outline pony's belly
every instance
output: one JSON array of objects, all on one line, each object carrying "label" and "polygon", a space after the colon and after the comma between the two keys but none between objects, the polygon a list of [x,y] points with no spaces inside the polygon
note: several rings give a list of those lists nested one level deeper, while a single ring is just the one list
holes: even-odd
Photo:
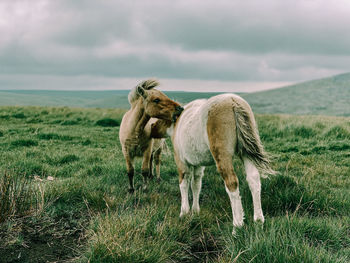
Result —
[{"label": "pony's belly", "polygon": [[211,153],[209,149],[208,149],[204,151],[198,151],[194,149],[193,150],[189,150],[184,153],[183,158],[184,163],[187,164],[194,166],[207,166],[215,164],[214,160]]},{"label": "pony's belly", "polygon": [[[213,158],[206,139],[205,140],[205,136],[199,136],[198,137],[198,133],[187,133],[186,135],[183,133],[178,135],[179,143],[177,143],[179,155],[181,160],[186,164],[189,164],[195,166],[206,166],[214,164],[214,160]],[[188,134],[196,134],[197,136],[191,136]]]}]

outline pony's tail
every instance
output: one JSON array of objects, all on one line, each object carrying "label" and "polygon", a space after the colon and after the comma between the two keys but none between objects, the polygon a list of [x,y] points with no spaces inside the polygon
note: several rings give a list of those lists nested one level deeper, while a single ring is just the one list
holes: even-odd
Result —
[{"label": "pony's tail", "polygon": [[159,151],[164,154],[166,155],[170,155],[171,153],[169,148],[166,142],[166,140],[165,138],[161,138],[159,139],[154,139],[153,149],[152,150],[152,154],[153,154]]},{"label": "pony's tail", "polygon": [[262,144],[259,136],[257,127],[255,121],[254,116],[248,104],[246,105],[249,107],[244,107],[236,102],[234,100],[234,114],[236,123],[237,143],[237,150],[238,154],[241,158],[245,157],[252,161],[257,167],[261,172],[261,176],[264,177],[269,174],[276,174],[276,171],[273,170],[270,165],[270,159],[268,155],[265,151]]},{"label": "pony's tail", "polygon": [[139,93],[138,95],[137,90],[138,87],[142,87],[143,89],[148,90],[152,89],[157,86],[159,86],[159,84],[158,80],[154,79],[149,79],[141,82],[129,92],[128,96],[128,100],[131,106],[139,97]]}]

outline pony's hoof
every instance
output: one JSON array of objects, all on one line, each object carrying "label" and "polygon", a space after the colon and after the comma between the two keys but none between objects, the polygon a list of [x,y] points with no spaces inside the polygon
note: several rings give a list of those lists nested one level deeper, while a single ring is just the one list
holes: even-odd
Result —
[{"label": "pony's hoof", "polygon": [[134,188],[130,188],[129,190],[128,188],[128,193],[133,194],[135,190]]},{"label": "pony's hoof", "polygon": [[233,226],[232,235],[236,237],[237,235],[237,231],[243,227],[243,225],[239,225],[241,226]]},{"label": "pony's hoof", "polygon": [[264,223],[265,220],[263,215],[259,215],[261,216],[254,216],[254,222],[261,224],[265,224]]},{"label": "pony's hoof", "polygon": [[181,211],[179,217],[181,218],[188,214],[190,212],[188,211]]},{"label": "pony's hoof", "polygon": [[232,236],[236,237],[237,233],[235,228],[233,228],[232,232]]},{"label": "pony's hoof", "polygon": [[157,183],[159,183],[163,180],[162,179],[158,177],[157,179]]},{"label": "pony's hoof", "polygon": [[192,206],[192,214],[194,215],[198,215],[200,212],[200,208],[193,208]]}]

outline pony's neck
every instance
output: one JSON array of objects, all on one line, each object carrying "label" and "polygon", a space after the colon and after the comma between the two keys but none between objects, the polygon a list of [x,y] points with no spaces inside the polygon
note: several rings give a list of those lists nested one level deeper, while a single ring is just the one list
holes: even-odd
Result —
[{"label": "pony's neck", "polygon": [[142,134],[146,125],[150,118],[145,112],[142,101],[140,100],[136,106],[135,109],[135,115],[134,128],[133,126],[134,133],[136,136],[137,137],[141,134]]}]

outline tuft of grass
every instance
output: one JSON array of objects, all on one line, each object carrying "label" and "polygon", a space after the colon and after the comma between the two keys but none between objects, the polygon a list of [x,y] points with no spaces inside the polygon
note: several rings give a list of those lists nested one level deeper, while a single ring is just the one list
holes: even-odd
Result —
[{"label": "tuft of grass", "polygon": [[27,117],[23,114],[25,113],[16,113],[12,115],[13,118],[22,119],[26,118]]},{"label": "tuft of grass", "polygon": [[92,143],[90,139],[85,139],[87,140],[82,141],[82,145],[87,146],[91,144]]},{"label": "tuft of grass", "polygon": [[79,124],[79,121],[77,120],[66,120],[62,122],[61,121],[61,125],[66,126],[71,125],[75,125]]},{"label": "tuft of grass", "polygon": [[225,235],[227,247],[231,256],[226,262],[251,262],[258,263],[281,262],[328,262],[343,263],[348,262],[349,257],[346,254],[338,253],[338,249],[349,246],[349,238],[347,220],[345,222],[339,219],[335,220],[320,219],[316,220],[305,217],[297,218],[288,216],[274,218],[265,224],[264,229],[257,226],[247,226],[240,230],[236,237]]},{"label": "tuft of grass", "polygon": [[56,140],[60,139],[61,136],[55,133],[39,133],[41,134],[37,134],[37,137],[42,140]]},{"label": "tuft of grass", "polygon": [[303,185],[298,184],[294,178],[292,177],[281,175],[276,175],[265,181],[262,185],[262,196],[267,196],[270,198],[263,199],[262,203],[265,213],[271,216],[278,216],[286,214],[289,210],[289,213],[293,213],[301,203],[303,200],[303,195],[306,189]]},{"label": "tuft of grass", "polygon": [[23,216],[29,213],[36,205],[35,195],[33,186],[28,178],[15,173],[13,172],[5,171],[0,173],[0,223],[4,222],[12,217],[18,217]]},{"label": "tuft of grass", "polygon": [[316,146],[312,148],[311,152],[315,154],[320,154],[325,152],[327,148],[328,147],[322,146]]},{"label": "tuft of grass", "polygon": [[25,147],[38,146],[38,142],[34,140],[30,139],[17,139],[19,140],[12,141],[11,144],[12,146],[17,147],[21,147],[21,146]]},{"label": "tuft of grass", "polygon": [[349,150],[350,148],[350,144],[346,143],[334,143],[336,144],[332,144],[329,146],[329,150],[334,151],[342,151]]},{"label": "tuft of grass", "polygon": [[40,133],[36,135],[38,136],[37,137],[42,140],[56,140],[69,141],[73,140],[73,137],[71,136],[58,134],[56,133]]},{"label": "tuft of grass", "polygon": [[295,136],[299,136],[305,138],[310,138],[316,136],[317,133],[310,127],[302,126],[298,126],[293,129],[293,133]]},{"label": "tuft of grass", "polygon": [[57,163],[60,164],[66,164],[78,161],[80,158],[77,156],[73,154],[70,154],[66,155],[59,159]]},{"label": "tuft of grass", "polygon": [[97,126],[108,127],[115,127],[120,125],[120,121],[118,120],[113,119],[109,118],[103,118],[105,119],[101,119],[97,121],[96,120],[96,124]]},{"label": "tuft of grass", "polygon": [[341,196],[338,198],[334,198],[333,196],[329,196],[323,191],[321,189],[316,193],[307,188],[304,184],[298,182],[293,177],[281,175],[277,175],[265,181],[262,187],[262,195],[268,197],[262,200],[262,205],[265,213],[271,216],[280,216],[286,214],[290,214],[297,213],[303,215],[307,215],[315,217],[329,215],[346,214],[346,210],[350,209],[350,203],[344,203]]},{"label": "tuft of grass", "polygon": [[209,214],[200,217],[188,217],[180,220],[174,214],[172,209],[160,208],[153,204],[149,206],[145,207],[139,207],[135,213],[125,213],[121,214],[117,212],[109,213],[105,216],[100,216],[93,224],[90,233],[92,244],[86,256],[90,262],[152,262],[156,263],[167,262],[213,262],[219,255],[222,244],[221,240],[217,240],[213,235],[213,229],[212,225],[214,222],[210,219]]},{"label": "tuft of grass", "polygon": [[343,127],[341,126],[334,126],[327,131],[326,136],[338,139],[350,139],[350,132]]}]

